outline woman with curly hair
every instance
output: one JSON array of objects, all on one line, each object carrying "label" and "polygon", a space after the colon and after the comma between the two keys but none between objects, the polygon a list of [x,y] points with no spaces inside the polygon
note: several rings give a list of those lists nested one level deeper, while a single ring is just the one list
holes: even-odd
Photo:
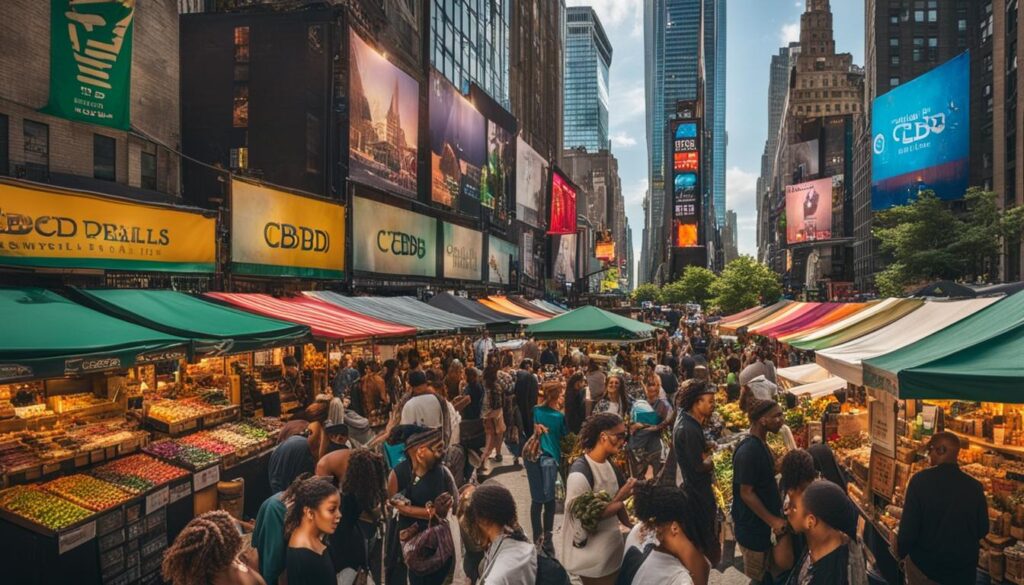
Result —
[{"label": "woman with curly hair", "polygon": [[484,585],[532,585],[536,582],[537,566],[537,556],[535,548],[528,540],[518,524],[515,498],[508,489],[498,484],[485,483],[474,490],[466,510],[465,517],[471,536],[485,551],[480,573],[479,581]]},{"label": "woman with curly hair", "polygon": [[334,533],[341,519],[340,495],[335,487],[328,480],[321,478],[311,478],[297,486],[285,519],[285,533],[289,535],[286,573],[288,585],[337,585],[336,572],[324,539]]},{"label": "woman with curly hair", "polygon": [[624,571],[630,568],[637,569],[630,583],[641,585],[707,585],[711,566],[705,558],[713,544],[704,540],[704,531],[700,529],[702,523],[711,521],[704,510],[681,489],[674,486],[657,485],[654,481],[638,482],[634,488],[634,511],[643,524],[643,528],[652,538],[645,547],[654,547],[645,553],[635,548],[628,551],[623,563]]},{"label": "woman with curly hair", "polygon": [[616,373],[608,376],[605,387],[605,394],[595,405],[593,409],[593,414],[602,413],[609,413],[617,415],[624,418],[629,415],[630,409],[630,403],[627,394],[623,378],[620,374]]},{"label": "woman with curly hair", "polygon": [[349,569],[353,572],[368,571],[373,574],[374,582],[380,583],[380,567],[382,536],[381,527],[384,511],[386,474],[383,458],[380,454],[363,448],[352,451],[347,470],[342,482],[341,521],[331,540],[335,568],[342,571]]},{"label": "woman with curly hair", "polygon": [[266,585],[262,577],[238,558],[243,545],[240,534],[233,518],[227,512],[218,510],[202,514],[189,522],[165,553],[162,564],[163,579],[172,585]]}]

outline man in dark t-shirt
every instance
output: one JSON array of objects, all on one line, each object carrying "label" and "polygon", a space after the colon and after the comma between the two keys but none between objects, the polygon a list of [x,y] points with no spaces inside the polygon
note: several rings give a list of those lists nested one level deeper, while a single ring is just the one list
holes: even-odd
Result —
[{"label": "man in dark t-shirt", "polygon": [[790,514],[790,521],[795,530],[806,537],[807,549],[797,560],[794,573],[787,582],[799,585],[848,585],[851,581],[851,571],[865,571],[860,558],[855,556],[856,562],[851,563],[851,549],[848,543],[856,540],[858,513],[842,488],[826,479],[812,481],[794,502]]},{"label": "man in dark t-shirt", "polygon": [[698,381],[688,381],[681,391],[679,415],[673,434],[673,450],[678,468],[677,484],[680,484],[691,500],[696,501],[696,508],[704,512],[707,516],[695,525],[708,529],[704,539],[709,545],[710,549],[707,553],[713,567],[721,560],[716,527],[717,511],[717,503],[713,492],[714,468],[704,432],[704,426],[714,411],[715,403],[715,386]]}]

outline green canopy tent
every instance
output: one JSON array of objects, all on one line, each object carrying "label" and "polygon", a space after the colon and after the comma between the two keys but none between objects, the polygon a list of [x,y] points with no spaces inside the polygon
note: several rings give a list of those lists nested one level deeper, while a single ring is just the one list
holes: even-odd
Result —
[{"label": "green canopy tent", "polygon": [[903,399],[943,399],[1019,403],[1024,402],[1024,326],[1024,293],[1018,293],[993,304],[921,340],[889,353],[863,361],[865,384],[888,391]]},{"label": "green canopy tent", "polygon": [[165,290],[111,289],[91,290],[73,289],[72,295],[75,300],[112,316],[159,331],[193,340],[197,354],[204,355],[233,354],[304,343],[312,339],[309,327],[266,317],[209,302],[181,292]]},{"label": "green canopy tent", "polygon": [[191,349],[189,339],[157,331],[109,316],[71,301],[51,291],[40,288],[0,289],[0,319],[4,324],[4,334],[0,336],[0,382],[60,377],[127,368],[142,363],[189,357]]},{"label": "green canopy tent", "polygon": [[656,327],[591,306],[585,306],[552,318],[546,321],[528,326],[527,334],[541,340],[563,339],[589,341],[622,342],[644,341],[652,338]]}]

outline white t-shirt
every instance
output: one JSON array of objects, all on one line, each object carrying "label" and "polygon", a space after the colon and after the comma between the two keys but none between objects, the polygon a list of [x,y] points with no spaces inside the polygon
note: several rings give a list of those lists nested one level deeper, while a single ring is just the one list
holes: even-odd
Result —
[{"label": "white t-shirt", "polygon": [[599,463],[584,455],[593,472],[594,482],[592,489],[583,473],[570,473],[567,478],[563,523],[562,530],[561,549],[558,556],[568,573],[590,578],[598,578],[612,574],[620,568],[624,552],[624,539],[619,527],[619,519],[614,515],[601,521],[596,532],[589,534],[585,545],[581,548],[575,547],[573,543],[577,532],[582,536],[585,532],[577,520],[569,511],[575,498],[588,491],[604,491],[612,495],[618,493],[619,487],[614,470],[609,462]]},{"label": "white t-shirt", "polygon": [[401,417],[401,424],[415,424],[426,427],[433,428],[440,428],[443,424],[443,415],[441,409],[441,402],[435,394],[428,393],[412,397],[406,402],[402,410]]},{"label": "white t-shirt", "polygon": [[631,582],[636,585],[693,585],[692,577],[687,570],[675,556],[656,550],[652,550],[639,569]]},{"label": "white t-shirt", "polygon": [[486,552],[482,566],[482,585],[534,585],[536,581],[537,563],[537,554],[535,546],[531,543],[516,540],[508,537],[504,537],[492,543]]}]

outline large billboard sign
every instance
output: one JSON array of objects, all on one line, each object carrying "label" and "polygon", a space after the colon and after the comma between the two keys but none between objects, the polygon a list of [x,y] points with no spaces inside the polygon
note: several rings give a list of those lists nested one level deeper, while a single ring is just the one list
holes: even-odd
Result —
[{"label": "large billboard sign", "polygon": [[519,255],[519,249],[517,245],[490,235],[488,240],[489,244],[488,261],[488,281],[492,283],[504,284],[506,285],[511,284],[511,277],[513,265],[517,263]]},{"label": "large billboard sign", "polygon": [[575,234],[577,227],[577,188],[557,169],[552,169],[551,176],[551,194],[550,217],[548,235],[560,235]]},{"label": "large billboard sign", "polygon": [[552,268],[552,274],[555,280],[567,283],[575,283],[577,276],[576,272],[577,260],[577,236],[575,233],[570,235],[564,235],[554,239],[557,243],[554,252],[554,260]]},{"label": "large billboard sign", "polygon": [[451,208],[460,209],[460,198],[468,198],[478,202],[481,197],[481,184],[482,172],[487,162],[487,122],[484,116],[437,71],[430,70],[429,122],[431,157],[431,200]]},{"label": "large billboard sign", "polygon": [[875,99],[873,103],[872,122],[872,210],[881,210],[908,203],[922,190],[933,190],[940,199],[951,200],[963,197],[968,185],[970,137],[970,54],[966,52],[925,74]]},{"label": "large billboard sign", "polygon": [[487,120],[487,161],[483,168],[481,180],[480,201],[481,206],[492,209],[496,219],[504,221],[507,217],[508,200],[511,195],[515,177],[515,140],[512,134],[493,121]]},{"label": "large billboard sign", "polygon": [[527,224],[536,228],[544,228],[546,175],[549,167],[548,162],[522,139],[518,136],[516,155],[516,212],[517,218]]},{"label": "large billboard sign", "polygon": [[443,224],[444,238],[444,255],[443,274],[445,278],[468,280],[478,282],[482,280],[482,236],[481,232],[446,222]]},{"label": "large billboard sign", "polygon": [[699,234],[701,214],[700,179],[700,144],[699,140],[700,130],[699,124],[696,120],[673,121],[671,129],[671,188],[673,239],[673,247],[690,247],[699,245]]},{"label": "large billboard sign", "polygon": [[419,89],[416,80],[391,63],[353,32],[350,32],[350,128],[349,135],[350,157],[350,175],[353,180],[380,189],[415,198],[417,194],[417,156],[419,109]]},{"label": "large billboard sign", "polygon": [[[833,183],[835,178],[830,177],[813,181],[787,186],[786,191],[786,223],[787,243],[792,244],[828,240],[832,238],[832,215]],[[842,176],[837,178],[842,186]]]},{"label": "large billboard sign", "polygon": [[435,277],[437,270],[437,219],[360,197],[354,197],[352,206],[353,220],[353,266],[355,270],[384,274]]}]

